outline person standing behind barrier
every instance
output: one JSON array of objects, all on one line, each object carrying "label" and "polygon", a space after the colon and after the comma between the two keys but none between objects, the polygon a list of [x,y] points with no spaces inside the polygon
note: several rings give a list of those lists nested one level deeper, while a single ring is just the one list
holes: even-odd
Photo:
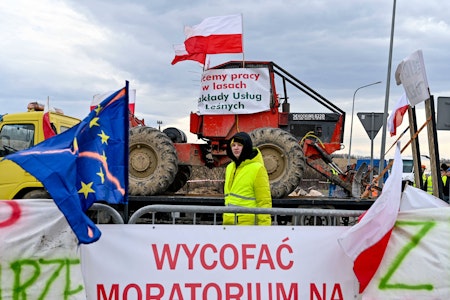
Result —
[{"label": "person standing behind barrier", "polygon": [[[329,180],[329,197],[334,197],[335,192],[336,188],[336,184],[331,180]],[[332,175],[336,175],[337,177],[338,173],[334,168],[331,168],[331,173]]]},{"label": "person standing behind barrier", "polygon": [[445,171],[445,182],[444,180],[444,176],[442,177],[443,179],[443,188],[444,202],[445,200],[448,204],[449,203],[450,195],[450,168],[447,168]]},{"label": "person standing behind barrier", "polygon": [[442,193],[444,197],[443,201],[448,202],[448,192],[449,192],[448,188],[445,188],[445,184],[446,185],[448,180],[447,171],[448,167],[447,164],[443,163],[442,165],[441,163],[441,173],[442,189],[443,189]]},{"label": "person standing behind barrier", "polygon": [[426,165],[422,165],[422,176],[423,186],[423,190],[430,194],[433,194],[432,177],[424,171],[426,170]]},{"label": "person standing behind barrier", "polygon": [[[226,167],[224,188],[225,202],[225,206],[236,206],[252,208],[272,208],[272,202],[269,179],[267,171],[265,167],[262,155],[259,149],[253,146],[250,136],[244,132],[239,132],[234,135],[227,144],[227,155],[233,160]],[[271,225],[271,216],[268,214],[259,214],[223,213],[223,225]]]}]

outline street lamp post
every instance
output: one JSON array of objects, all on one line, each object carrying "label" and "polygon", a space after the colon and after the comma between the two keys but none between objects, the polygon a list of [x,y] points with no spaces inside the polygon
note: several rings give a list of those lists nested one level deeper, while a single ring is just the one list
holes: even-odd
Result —
[{"label": "street lamp post", "polygon": [[350,133],[349,147],[348,160],[348,166],[350,166],[350,160],[351,152],[352,140],[353,124],[354,110],[355,100],[355,96],[358,90],[359,90],[366,87],[381,83],[381,81],[378,81],[376,82],[362,86],[356,89],[353,95],[352,108],[351,118]]}]

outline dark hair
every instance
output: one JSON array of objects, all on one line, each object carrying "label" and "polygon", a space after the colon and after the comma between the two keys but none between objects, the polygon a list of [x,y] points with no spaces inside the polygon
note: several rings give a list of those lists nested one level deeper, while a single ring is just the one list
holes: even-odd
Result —
[{"label": "dark hair", "polygon": [[[232,160],[236,162],[236,165],[238,165],[244,160],[253,158],[256,154],[253,150],[253,144],[250,135],[245,132],[238,132],[228,141],[226,149],[227,154]],[[231,145],[233,142],[237,142],[243,145],[243,148],[241,154],[238,159],[235,157],[231,150]]]}]

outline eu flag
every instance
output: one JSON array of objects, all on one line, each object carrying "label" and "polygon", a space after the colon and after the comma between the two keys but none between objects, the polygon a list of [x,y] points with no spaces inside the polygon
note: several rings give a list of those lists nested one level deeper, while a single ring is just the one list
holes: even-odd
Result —
[{"label": "eu flag", "polygon": [[62,133],[44,141],[31,148],[4,157],[13,161],[41,181],[59,208],[65,216],[78,239],[80,243],[91,243],[97,241],[100,237],[101,233],[92,221],[84,214],[94,202],[103,201],[112,204],[126,203],[128,191],[128,131],[129,127],[128,110],[128,81],[125,87],[113,93],[98,105],[81,123]]}]

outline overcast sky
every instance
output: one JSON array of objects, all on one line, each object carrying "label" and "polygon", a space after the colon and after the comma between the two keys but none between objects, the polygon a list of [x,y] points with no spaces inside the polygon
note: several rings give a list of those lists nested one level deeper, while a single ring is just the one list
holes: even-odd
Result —
[{"label": "overcast sky", "polygon": [[[343,154],[348,153],[352,101],[355,90],[360,87],[378,81],[383,83],[360,89],[355,96],[355,111],[353,131],[352,154],[370,155],[370,141],[357,116],[356,112],[383,112],[385,103],[393,0],[321,0],[204,1],[132,0],[123,1],[111,0],[1,0],[0,5],[0,114],[24,111],[28,102],[37,101],[45,103],[48,96],[52,106],[63,109],[67,113],[82,119],[87,115],[93,94],[120,89],[128,79],[131,88],[137,89],[136,113],[148,126],[157,127],[158,120],[163,122],[162,127],[177,127],[189,133],[189,113],[196,110],[196,100],[200,90],[199,80],[203,68],[193,60],[170,65],[174,56],[173,45],[184,42],[183,25],[196,25],[207,17],[242,13],[243,21],[245,59],[273,61],[340,107],[347,113]],[[450,1],[397,0],[396,16],[391,78],[401,60],[417,50],[422,49],[430,89],[435,98],[450,95]],[[450,131],[438,131],[438,136],[441,158],[450,158]],[[394,106],[404,90],[391,79],[389,95],[389,112]],[[211,66],[231,60],[241,60],[243,55],[215,55],[211,57]],[[374,140],[374,157],[380,157],[381,130]],[[419,128],[425,120],[424,103],[417,105]],[[427,137],[425,132],[419,136],[423,154],[428,154]],[[396,140],[387,135],[386,150]],[[296,104],[294,112],[302,112],[302,104]],[[407,117],[398,131],[403,131],[408,124]],[[385,157],[394,156],[392,149]],[[192,135],[190,141],[197,142]]]}]

